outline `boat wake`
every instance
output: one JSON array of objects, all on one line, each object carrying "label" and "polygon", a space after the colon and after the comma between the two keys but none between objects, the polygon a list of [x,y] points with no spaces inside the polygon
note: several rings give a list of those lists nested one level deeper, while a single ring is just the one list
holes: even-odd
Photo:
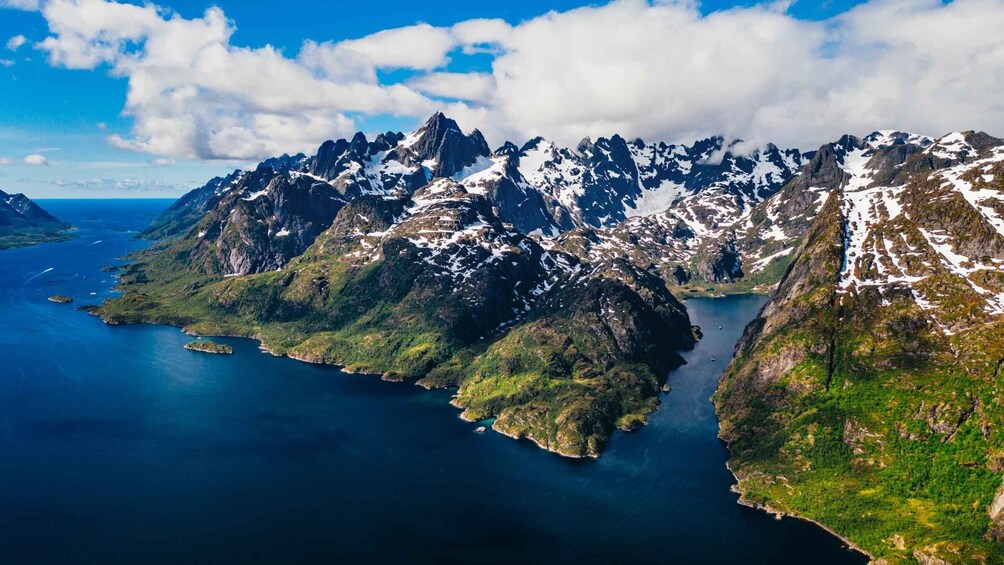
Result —
[{"label": "boat wake", "polygon": [[49,268],[44,270],[36,274],[25,280],[24,284],[26,285],[27,284],[33,280],[44,274],[45,274],[54,270],[55,269],[51,267]]}]

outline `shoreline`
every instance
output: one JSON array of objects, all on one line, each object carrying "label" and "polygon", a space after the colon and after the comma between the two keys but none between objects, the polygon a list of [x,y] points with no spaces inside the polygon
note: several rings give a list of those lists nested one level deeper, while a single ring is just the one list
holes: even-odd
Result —
[{"label": "shoreline", "polygon": [[[726,467],[736,482],[730,487],[730,491],[739,495],[736,504],[772,515],[778,520],[785,518],[795,519],[813,524],[837,538],[846,545],[848,550],[857,552],[868,558],[870,562],[875,562],[875,556],[838,532],[814,519],[796,514],[779,510],[768,505],[764,505],[745,499],[746,494],[741,485],[741,480],[731,466],[731,460],[727,458]],[[728,452],[728,443],[718,438],[724,443]]]},{"label": "shoreline", "polygon": [[[542,444],[535,438],[525,435],[518,435],[500,430],[495,426],[497,420],[491,424],[491,429],[498,434],[517,441],[528,440],[541,449],[548,452],[557,454],[562,457],[573,460],[588,460],[597,461],[600,456],[578,455],[565,454],[547,447]],[[475,420],[467,420],[465,421],[475,422]]]},{"label": "shoreline", "polygon": [[[875,557],[856,544],[827,526],[807,517],[780,511],[774,508],[745,500],[746,495],[741,486],[742,483],[732,468],[731,455],[728,444],[718,435],[718,439],[725,445],[726,451],[729,455],[726,459],[725,466],[736,482],[728,489],[739,496],[736,502],[741,506],[773,515],[776,519],[791,518],[812,524],[839,540],[845,545],[847,550],[856,552],[866,557],[873,562]],[[345,365],[320,361],[283,353],[277,353],[268,347],[258,335],[212,334],[200,334],[179,326],[172,326],[177,327],[186,334],[199,337],[227,337],[253,340],[258,342],[258,349],[275,357],[284,357],[297,361],[317,365],[331,366],[346,374],[373,376],[389,382],[403,382],[399,380],[388,380],[380,374],[346,370]],[[580,460],[597,461],[601,455],[594,457],[563,454],[542,444],[537,440],[528,436],[513,434],[500,430],[496,427],[498,419],[495,415],[490,427],[492,431],[511,440],[518,441],[527,440],[539,449],[569,460]],[[470,423],[478,421],[464,416],[465,407],[457,403],[455,394],[448,403],[459,410],[457,417],[463,421]],[[99,318],[107,325],[132,325],[108,320],[96,312],[87,311]],[[449,387],[434,387],[420,384],[421,380],[415,380],[415,384],[427,390]],[[172,325],[153,322],[135,322],[156,325]],[[658,410],[663,402],[659,402],[653,411]],[[718,419],[718,411],[716,407],[714,418]],[[649,425],[647,420],[641,427]],[[695,298],[708,298],[706,296]]]},{"label": "shoreline", "polygon": [[[209,338],[217,337],[247,339],[258,342],[258,349],[275,357],[284,357],[295,361],[317,365],[333,367],[345,374],[372,376],[386,382],[398,383],[409,382],[402,379],[386,378],[386,374],[372,373],[348,370],[346,365],[316,360],[287,353],[277,353],[268,347],[258,335],[238,334],[229,334],[220,332],[203,334],[194,331],[187,327],[166,323],[146,321],[126,322],[120,322],[107,319],[97,311],[99,305],[85,310],[90,314],[95,316],[108,326],[122,326],[138,324],[157,325],[177,328],[183,333],[192,337]],[[596,456],[568,454],[549,448],[530,436],[520,436],[504,432],[496,428],[493,421],[491,429],[504,436],[518,441],[524,439],[530,440],[540,449],[567,459],[578,460],[583,459],[597,461],[602,454]],[[463,414],[466,408],[457,404],[454,397],[449,401],[449,405],[461,411],[458,418],[465,422],[472,423],[479,421],[465,418]],[[431,387],[421,383],[421,378],[410,382],[428,391],[449,388],[448,386],[440,387]],[[660,397],[665,394],[670,394],[661,390],[656,396],[657,402],[654,409],[645,415],[653,413],[662,405]],[[647,425],[647,418],[644,423],[630,430],[625,430],[615,426],[615,430],[624,433],[630,433]],[[670,371],[674,371],[686,363],[685,361],[678,366],[673,367]],[[497,421],[497,414],[489,417]]]}]

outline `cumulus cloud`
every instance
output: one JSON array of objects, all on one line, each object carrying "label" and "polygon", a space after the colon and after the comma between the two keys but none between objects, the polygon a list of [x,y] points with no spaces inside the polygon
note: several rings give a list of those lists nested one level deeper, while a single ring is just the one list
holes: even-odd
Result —
[{"label": "cumulus cloud", "polygon": [[[269,47],[250,49],[230,43],[234,26],[217,7],[188,20],[155,5],[125,5],[105,0],[49,0],[41,7],[51,33],[40,45],[55,66],[90,69],[105,65],[130,83],[124,112],[136,121],[130,136],[109,138],[116,147],[184,158],[256,158],[279,153],[313,149],[322,139],[350,134],[356,127],[354,116],[389,115],[419,118],[441,108],[468,128],[479,127],[497,144],[507,137],[518,141],[539,134],[570,145],[582,137],[616,134],[680,142],[715,133],[809,149],[846,134],[896,127],[934,135],[971,127],[1004,134],[1004,35],[1004,5],[998,0],[872,0],[824,22],[799,20],[786,12],[787,2],[773,2],[701,14],[696,2],[681,0],[625,0],[543,15],[513,26],[501,20],[470,20],[443,27],[418,24],[339,42],[306,41],[295,58]],[[490,71],[451,73],[449,63],[456,53],[488,53],[492,59]],[[416,75],[401,84],[381,83],[381,69],[409,69]]]},{"label": "cumulus cloud", "polygon": [[348,113],[408,115],[421,115],[435,110],[435,103],[404,85],[377,85],[370,56],[346,47],[361,63],[344,63],[340,72],[331,71],[339,61],[326,60],[317,44],[305,49],[304,62],[288,58],[269,45],[255,50],[230,44],[234,26],[218,8],[209,8],[201,18],[186,19],[154,5],[135,6],[100,0],[50,0],[41,7],[52,34],[39,44],[52,65],[76,69],[91,69],[108,64],[113,75],[127,77],[129,86],[124,112],[135,120],[131,137],[109,136],[109,142],[116,147],[162,155],[203,159],[226,158],[249,159],[289,151],[312,150],[327,137],[351,134],[356,127]]},{"label": "cumulus cloud", "polygon": [[469,101],[483,101],[488,99],[495,88],[495,79],[490,73],[459,73],[438,72],[422,75],[407,82],[409,86],[420,92],[434,96]]},{"label": "cumulus cloud", "polygon": [[27,42],[26,36],[21,35],[15,35],[8,40],[6,44],[6,48],[11,51],[15,51]]},{"label": "cumulus cloud", "polygon": [[0,66],[5,67],[11,67],[15,65],[15,61],[8,59],[0,59]]},{"label": "cumulus cloud", "polygon": [[812,148],[845,133],[863,134],[879,128],[900,128],[938,135],[956,129],[980,128],[1004,134],[1004,109],[998,94],[1004,86],[1004,36],[992,30],[1004,29],[1004,5],[995,0],[956,0],[948,5],[936,0],[874,0],[826,22],[800,21],[774,3],[702,15],[691,5],[625,0],[601,6],[545,15],[515,27],[502,42],[503,53],[493,61],[496,87],[486,105],[490,131],[518,137],[540,133],[570,144],[582,137],[616,133],[681,142],[713,133]]},{"label": "cumulus cloud", "polygon": [[366,56],[376,67],[391,69],[396,68],[420,69],[429,70],[441,67],[447,63],[446,55],[453,47],[455,41],[448,29],[434,27],[426,23],[412,26],[381,31],[357,40],[350,40],[339,43],[338,47]]},{"label": "cumulus cloud", "polygon": [[49,161],[45,156],[38,154],[33,154],[25,156],[22,160],[24,164],[34,166],[49,166]]}]

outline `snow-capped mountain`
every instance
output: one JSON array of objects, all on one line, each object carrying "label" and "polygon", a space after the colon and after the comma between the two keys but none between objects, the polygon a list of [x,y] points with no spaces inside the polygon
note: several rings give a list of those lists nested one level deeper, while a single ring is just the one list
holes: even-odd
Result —
[{"label": "snow-capped mountain", "polygon": [[[741,213],[775,192],[796,173],[807,157],[796,150],[781,150],[772,144],[746,155],[735,152],[740,142],[725,145],[721,137],[705,139],[691,146],[644,143],[640,138],[629,143],[615,134],[609,139],[583,140],[575,150],[560,147],[541,138],[532,139],[519,151],[520,169],[529,183],[550,194],[573,215],[576,225],[596,228],[613,226],[628,218],[656,214],[672,207],[685,210],[694,229],[705,232],[724,222],[731,223],[737,213]],[[699,202],[694,197],[700,194]]]},{"label": "snow-capped mountain", "polygon": [[735,282],[743,280],[770,285],[778,280],[790,257],[831,192],[848,182],[849,169],[863,156],[876,156],[874,167],[887,177],[901,171],[936,167],[926,159],[918,159],[904,165],[910,156],[924,152],[934,141],[927,137],[895,131],[880,131],[861,139],[848,135],[811,153],[798,154],[806,163],[778,190],[763,189],[757,194],[752,187],[769,185],[757,182],[757,175],[767,170],[761,155],[777,157],[785,153],[770,149],[751,158],[758,166],[744,175],[726,174],[726,179],[675,200],[667,210],[655,214],[631,218],[611,228],[596,230],[587,228],[570,231],[560,238],[567,248],[593,260],[629,256],[636,264],[652,266],[671,284],[685,284],[695,278],[708,282]]},{"label": "snow-capped mountain", "polygon": [[[728,444],[742,499],[814,518],[821,507],[833,509],[831,524],[847,523],[866,515],[877,517],[858,538],[895,559],[925,562],[977,562],[999,554],[1004,526],[1000,421],[1004,412],[1001,375],[1004,355],[1004,140],[967,130],[934,139],[882,131],[860,140],[849,136],[820,150],[813,162],[781,192],[800,189],[803,195],[821,194],[807,210],[819,208],[812,222],[774,223],[785,240],[797,229],[804,233],[790,263],[767,304],[747,327],[715,396],[721,436]],[[963,536],[948,528],[929,528],[928,523],[952,523],[962,499],[969,500],[970,549],[961,549]],[[920,503],[928,510],[909,535],[900,517],[911,516]],[[783,203],[764,209],[763,217],[780,213]]]},{"label": "snow-capped mountain", "polygon": [[1004,313],[1004,194],[1000,188],[1004,173],[1004,141],[981,133],[959,131],[928,142],[927,147],[911,156],[891,172],[882,152],[859,149],[849,152],[842,165],[847,177],[837,195],[845,227],[845,257],[838,284],[840,294],[856,294],[872,287],[888,304],[892,296],[905,291],[948,334]]},{"label": "snow-capped mountain", "polygon": [[[331,224],[343,204],[365,195],[408,199],[432,181],[447,178],[463,186],[467,193],[486,197],[499,219],[522,233],[552,239],[575,228],[612,228],[628,218],[645,225],[653,214],[665,212],[675,225],[686,225],[685,239],[709,240],[751,213],[755,206],[779,190],[811,154],[769,146],[746,155],[737,152],[738,142],[725,147],[722,138],[709,138],[690,146],[626,142],[619,136],[583,142],[573,151],[537,137],[521,147],[508,142],[492,153],[478,130],[465,135],[457,123],[438,112],[414,133],[381,133],[371,142],[360,132],[350,140],[326,141],[314,156],[284,156],[263,162],[253,171],[239,171],[213,180],[179,199],[145,234],[152,238],[182,235],[206,241],[196,246],[198,263],[212,273],[244,274],[280,268],[304,249]],[[676,241],[682,234],[676,229],[672,246],[694,247],[694,242]],[[685,263],[691,257],[685,252],[672,260]],[[732,275],[711,276],[718,281]]]},{"label": "snow-capped mountain", "polygon": [[397,222],[407,223],[422,197],[449,180],[450,195],[483,196],[497,218],[516,232],[535,237],[551,250],[559,249],[595,264],[609,264],[619,259],[658,273],[669,284],[746,282],[751,286],[776,284],[813,219],[833,191],[846,188],[852,195],[865,184],[902,185],[918,173],[940,169],[970,159],[980,151],[958,133],[939,140],[897,131],[879,131],[862,138],[846,136],[811,153],[780,149],[773,145],[743,153],[739,141],[726,146],[721,138],[708,138],[691,146],[627,142],[619,136],[582,141],[573,151],[538,137],[520,147],[508,142],[492,153],[478,130],[466,135],[454,121],[438,113],[412,134],[386,133],[369,142],[361,132],[350,140],[326,141],[314,156],[284,156],[263,162],[253,171],[236,171],[188,194],[171,207],[147,234],[157,236],[179,233],[193,240],[192,260],[208,272],[228,275],[280,270],[332,225],[344,205],[366,196],[396,202],[397,211],[387,230],[370,230],[381,235],[393,232]]},{"label": "snow-capped mountain", "polygon": [[0,225],[11,225],[19,222],[26,223],[60,223],[57,219],[23,194],[9,194],[0,190]]}]

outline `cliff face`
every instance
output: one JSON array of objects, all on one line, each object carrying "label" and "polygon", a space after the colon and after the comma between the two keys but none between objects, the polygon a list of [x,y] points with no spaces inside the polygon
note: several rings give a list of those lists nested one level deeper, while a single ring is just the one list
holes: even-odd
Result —
[{"label": "cliff face", "polygon": [[899,144],[875,146],[847,138],[837,145],[850,149],[836,161],[842,174],[801,178],[808,182],[831,183],[831,191],[772,298],[746,330],[715,397],[721,420],[721,434],[732,452],[732,465],[746,501],[818,520],[878,557],[898,561],[941,559],[952,563],[992,561],[1004,554],[1000,533],[999,491],[1004,464],[1004,396],[1000,367],[1004,364],[1004,141],[967,131],[932,141],[919,150]]}]

